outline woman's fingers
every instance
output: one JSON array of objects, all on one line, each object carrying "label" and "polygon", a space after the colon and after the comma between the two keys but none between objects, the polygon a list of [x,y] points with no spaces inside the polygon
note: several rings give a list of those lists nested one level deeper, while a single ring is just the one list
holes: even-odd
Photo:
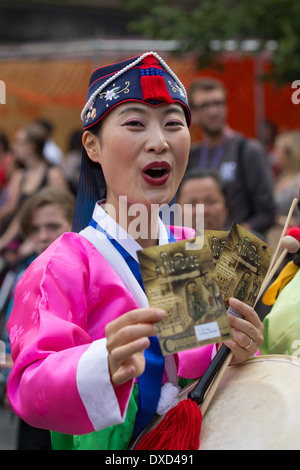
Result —
[{"label": "woman's fingers", "polygon": [[255,326],[260,328],[261,322],[257,314],[253,308],[237,299],[233,298],[230,298],[229,301],[230,306],[239,313],[241,317],[253,324]]},{"label": "woman's fingers", "polygon": [[123,363],[118,365],[118,367],[115,367],[111,373],[112,381],[115,385],[120,385],[128,381],[140,376],[144,371],[145,365],[144,351],[140,351],[132,355],[130,359]]},{"label": "woman's fingers", "polygon": [[156,329],[153,323],[140,323],[136,324],[130,325],[125,326],[108,337],[107,338],[107,348],[110,353],[115,349],[121,346],[129,344],[135,341],[140,339],[145,338],[156,335]]},{"label": "woman's fingers", "polygon": [[150,343],[149,337],[156,335],[156,329],[154,323],[162,319],[165,315],[164,311],[157,309],[146,308],[133,310],[127,313],[108,324],[106,328],[107,347],[108,353],[110,371],[113,383],[117,385],[121,384],[142,374],[145,367],[144,351],[148,348]]},{"label": "woman's fingers", "polygon": [[238,317],[233,315],[229,315],[230,322],[232,327],[244,333],[257,341],[263,341],[263,325],[257,314],[253,308],[236,299],[230,299],[230,306],[237,310],[243,318]]},{"label": "woman's fingers", "polygon": [[152,336],[156,335],[156,329],[154,323],[160,320],[165,314],[165,312],[157,309],[148,309],[139,309],[130,311],[113,321],[109,323],[106,327],[107,348],[109,352],[118,347],[136,340],[140,338]]},{"label": "woman's fingers", "polygon": [[165,316],[165,312],[162,310],[151,308],[144,308],[132,310],[119,317],[106,325],[106,336],[113,334],[118,331],[125,326],[140,323],[145,323],[149,322],[154,323],[160,320]]},{"label": "woman's fingers", "polygon": [[230,348],[233,354],[233,359],[232,363],[238,363],[243,361],[254,354],[262,343],[263,341],[263,325],[257,314],[253,308],[236,299],[230,299],[229,302],[231,307],[235,309],[243,318],[229,314],[229,320],[231,325],[232,335],[232,340],[225,342],[226,346]]},{"label": "woman's fingers", "polygon": [[130,357],[136,353],[142,352],[143,351],[149,347],[150,343],[148,337],[141,337],[143,338],[138,338],[138,339],[129,343],[127,343],[122,346],[117,347],[111,352],[111,356],[114,361],[119,362],[124,362],[130,358]]}]

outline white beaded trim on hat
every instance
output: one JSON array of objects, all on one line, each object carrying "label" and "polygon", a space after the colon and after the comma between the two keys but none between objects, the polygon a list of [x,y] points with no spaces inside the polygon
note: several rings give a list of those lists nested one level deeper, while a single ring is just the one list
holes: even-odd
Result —
[{"label": "white beaded trim on hat", "polygon": [[93,102],[97,95],[99,93],[110,83],[123,74],[143,60],[146,56],[150,55],[154,55],[159,62],[163,65],[166,70],[173,78],[177,83],[182,90],[186,99],[187,99],[187,94],[184,86],[177,76],[161,57],[155,52],[146,52],[140,56],[140,57],[117,72],[107,80],[92,94],[87,102],[84,107],[81,113],[81,120],[84,121],[85,114],[89,108],[90,103]]}]

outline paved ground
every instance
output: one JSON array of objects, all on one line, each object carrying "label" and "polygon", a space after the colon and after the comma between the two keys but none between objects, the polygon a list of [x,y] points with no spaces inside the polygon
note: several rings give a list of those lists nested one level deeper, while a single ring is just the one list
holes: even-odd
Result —
[{"label": "paved ground", "polygon": [[16,450],[16,437],[18,421],[16,416],[9,412],[0,404],[0,450]]}]

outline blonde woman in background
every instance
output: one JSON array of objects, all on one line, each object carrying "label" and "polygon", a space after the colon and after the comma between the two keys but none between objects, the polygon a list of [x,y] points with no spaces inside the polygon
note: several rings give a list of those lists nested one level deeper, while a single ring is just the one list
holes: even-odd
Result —
[{"label": "blonde woman in background", "polygon": [[[275,182],[274,195],[276,206],[276,213],[275,224],[270,230],[267,237],[267,242],[276,247],[293,199],[299,197],[300,183],[300,131],[294,130],[279,134],[275,141],[274,154],[274,163],[280,172]],[[291,226],[297,224],[299,219],[299,209],[296,208],[291,222]]]}]

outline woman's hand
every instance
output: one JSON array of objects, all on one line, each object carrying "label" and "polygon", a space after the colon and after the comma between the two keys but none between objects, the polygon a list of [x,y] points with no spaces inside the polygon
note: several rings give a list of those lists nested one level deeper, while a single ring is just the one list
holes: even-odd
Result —
[{"label": "woman's hand", "polygon": [[233,298],[232,297],[229,301],[230,306],[238,312],[243,318],[240,318],[229,313],[228,315],[232,331],[233,340],[226,341],[224,344],[231,349],[233,356],[230,364],[235,364],[243,362],[250,357],[254,355],[263,341],[263,325],[257,314],[253,308],[238,300]]},{"label": "woman's hand", "polygon": [[105,331],[107,341],[107,345],[109,365],[112,382],[115,385],[119,385],[139,376],[144,372],[145,364],[144,352],[150,345],[149,337],[157,335],[157,332],[154,323],[162,319],[165,315],[164,311],[152,308],[144,308],[130,311],[108,324]]}]

